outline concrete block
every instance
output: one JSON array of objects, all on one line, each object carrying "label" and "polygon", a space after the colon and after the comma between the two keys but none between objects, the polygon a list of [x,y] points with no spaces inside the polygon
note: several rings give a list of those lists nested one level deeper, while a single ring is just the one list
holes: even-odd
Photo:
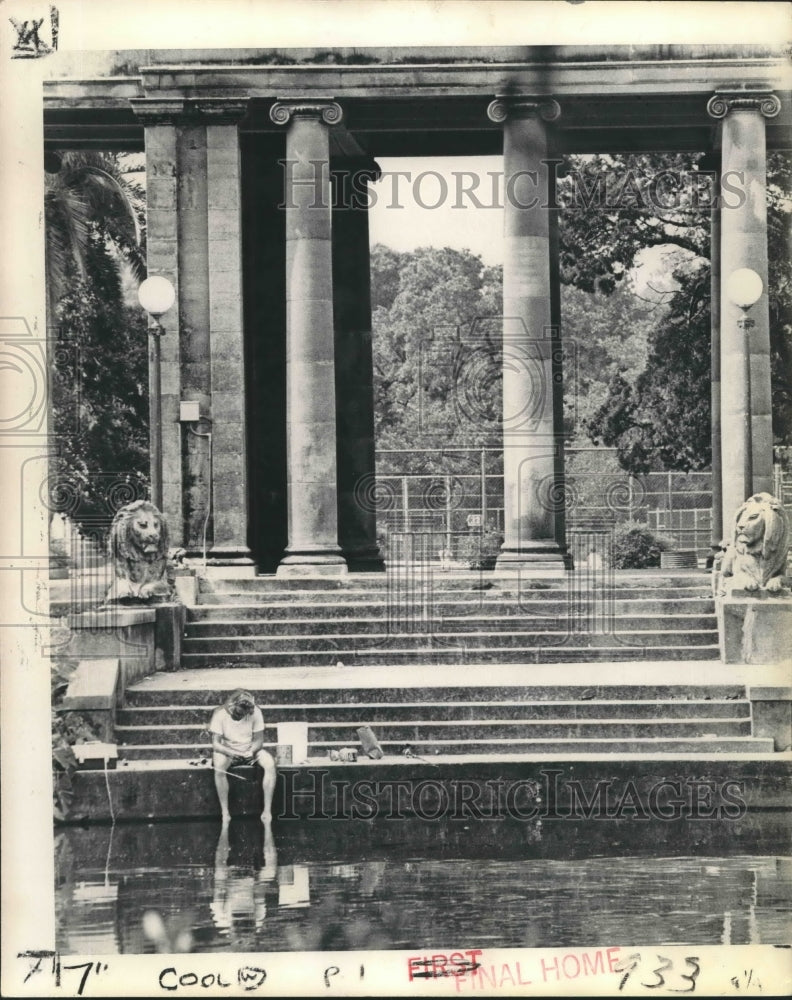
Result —
[{"label": "concrete block", "polygon": [[239,280],[241,253],[240,242],[238,238],[214,237],[214,233],[209,232],[209,254],[211,261],[211,267],[210,282],[213,288],[221,274],[225,276],[230,275],[230,280],[239,286]]},{"label": "concrete block", "polygon": [[238,450],[242,439],[239,435],[243,433],[245,418],[243,403],[238,392],[231,393],[224,390],[212,391],[212,412],[215,429],[215,439],[216,445],[220,438],[218,432],[220,428],[229,428],[229,434],[233,434],[237,442]]},{"label": "concrete block", "polygon": [[212,366],[212,380],[226,392],[244,392],[244,374],[239,362],[235,360],[229,361],[216,360]]},{"label": "concrete block", "polygon": [[71,677],[62,705],[64,710],[94,709],[115,710],[119,697],[120,668],[118,658],[81,660]]},{"label": "concrete block", "polygon": [[755,737],[772,739],[775,751],[780,752],[792,749],[792,687],[753,687],[749,687],[753,721],[752,730]]},{"label": "concrete block", "polygon": [[221,208],[209,207],[207,221],[207,231],[210,239],[228,239],[232,237],[238,238],[240,233],[240,215],[237,208]]},{"label": "concrete block", "polygon": [[190,571],[183,572],[177,571],[174,577],[174,584],[178,601],[185,606],[192,606],[197,603],[198,585],[198,581],[196,575]]}]

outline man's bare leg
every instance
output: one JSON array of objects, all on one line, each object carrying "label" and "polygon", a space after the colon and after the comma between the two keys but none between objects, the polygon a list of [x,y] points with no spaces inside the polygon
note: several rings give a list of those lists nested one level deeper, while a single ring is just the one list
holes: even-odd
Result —
[{"label": "man's bare leg", "polygon": [[231,818],[229,808],[229,784],[227,774],[227,770],[231,763],[231,759],[225,755],[215,752],[212,758],[215,785],[221,809],[222,821],[223,825],[229,824]]},{"label": "man's bare leg", "polygon": [[270,823],[272,818],[271,811],[271,805],[274,792],[276,777],[276,767],[275,762],[271,755],[265,750],[260,750],[256,756],[256,760],[263,771],[263,779],[262,783],[264,804],[264,808],[261,816],[261,820],[266,823]]}]

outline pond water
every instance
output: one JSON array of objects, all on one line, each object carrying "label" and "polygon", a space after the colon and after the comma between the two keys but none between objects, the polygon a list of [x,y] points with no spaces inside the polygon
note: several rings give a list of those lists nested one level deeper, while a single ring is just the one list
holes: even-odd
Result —
[{"label": "pond water", "polygon": [[748,814],[738,821],[638,822],[634,820],[538,823],[510,821],[389,822],[275,821],[269,832],[257,820],[235,819],[224,834],[218,821],[141,824],[63,829],[56,834],[56,912],[59,948],[63,954],[147,953],[157,949],[143,928],[151,928],[151,910],[168,941],[161,951],[242,952],[309,950],[523,947],[670,944],[787,944],[791,931],[792,881],[787,816],[773,812]]}]

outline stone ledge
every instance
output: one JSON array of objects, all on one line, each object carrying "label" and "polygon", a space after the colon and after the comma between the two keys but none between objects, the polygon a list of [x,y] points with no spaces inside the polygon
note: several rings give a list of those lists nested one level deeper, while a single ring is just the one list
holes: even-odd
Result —
[{"label": "stone ledge", "polygon": [[[332,813],[336,810],[336,790],[332,782],[367,780],[388,781],[408,779],[441,783],[543,781],[542,770],[558,770],[560,783],[572,780],[595,783],[602,780],[619,783],[620,788],[631,780],[642,798],[654,784],[664,781],[723,784],[728,781],[742,783],[742,795],[747,809],[789,809],[788,789],[792,771],[792,755],[683,754],[677,755],[593,755],[502,758],[494,755],[471,758],[466,755],[437,763],[391,760],[346,763],[317,760],[309,765],[280,768],[273,807],[275,819],[283,809],[286,773],[291,793],[298,801],[300,816],[311,813],[318,774],[325,773],[318,792],[322,807]],[[113,798],[113,814],[118,821],[184,818],[220,818],[212,771],[207,767],[192,767],[183,762],[156,762],[137,767],[121,764],[116,771],[81,771],[73,776],[74,797],[68,823],[109,822],[108,787]],[[232,781],[231,806],[233,815],[258,815],[261,810],[261,783],[251,767],[249,780]],[[388,808],[390,792],[386,792],[382,808]]]},{"label": "stone ledge", "polygon": [[71,677],[62,705],[62,710],[102,709],[114,710],[119,700],[120,663],[116,657],[105,659],[81,660]]},{"label": "stone ledge", "polygon": [[105,743],[115,743],[116,711],[122,697],[123,683],[122,663],[119,658],[81,659],[71,678],[62,703],[57,710],[60,714],[67,715],[75,714],[89,725]]},{"label": "stone ledge", "polygon": [[68,627],[72,629],[98,629],[124,627],[150,623],[154,621],[156,616],[154,606],[149,607],[123,606],[115,606],[107,608],[91,610],[69,615],[67,621]]},{"label": "stone ledge", "polygon": [[752,701],[792,701],[792,687],[761,687],[753,685],[749,687],[749,699]]}]

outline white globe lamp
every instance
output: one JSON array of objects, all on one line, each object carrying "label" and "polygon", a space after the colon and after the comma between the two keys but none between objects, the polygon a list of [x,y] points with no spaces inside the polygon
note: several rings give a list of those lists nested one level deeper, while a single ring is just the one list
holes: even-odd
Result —
[{"label": "white globe lamp", "polygon": [[175,304],[175,289],[170,280],[162,276],[155,275],[147,278],[140,285],[138,291],[138,298],[142,308],[157,320]]}]

